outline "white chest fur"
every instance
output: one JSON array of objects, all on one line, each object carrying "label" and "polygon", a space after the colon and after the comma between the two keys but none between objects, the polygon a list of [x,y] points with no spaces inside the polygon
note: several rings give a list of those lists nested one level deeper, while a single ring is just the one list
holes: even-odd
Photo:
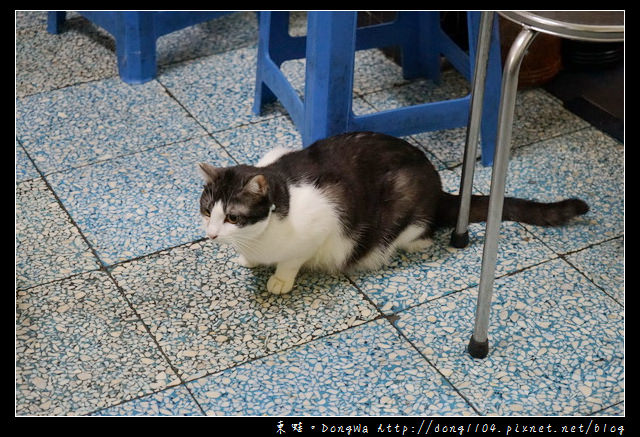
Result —
[{"label": "white chest fur", "polygon": [[289,211],[287,217],[281,218],[274,214],[269,217],[269,222],[262,234],[254,240],[251,247],[234,245],[237,249],[250,263],[271,265],[286,262],[297,262],[302,266],[331,271],[341,270],[351,253],[354,243],[343,235],[342,228],[335,206],[327,195],[320,190],[309,184],[290,186],[289,194],[290,198]]}]

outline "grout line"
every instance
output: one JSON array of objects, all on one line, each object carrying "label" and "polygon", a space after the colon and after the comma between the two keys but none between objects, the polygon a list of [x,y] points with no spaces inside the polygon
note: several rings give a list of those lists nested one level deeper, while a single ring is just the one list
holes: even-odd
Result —
[{"label": "grout line", "polygon": [[[181,374],[171,361],[157,341],[155,337],[151,332],[150,328],[145,322],[133,305],[131,301],[127,297],[125,292],[112,275],[108,268],[99,257],[95,249],[90,243],[85,235],[66,209],[61,201],[53,189],[40,170],[36,167],[41,178],[56,200],[62,210],[67,216],[72,225],[75,226],[83,240],[98,262],[101,268],[90,271],[101,271],[105,273],[112,282],[118,291],[138,320],[144,327],[152,341],[156,346],[157,350],[164,359],[181,382],[182,385],[185,382]],[[65,280],[72,276],[77,276],[88,272],[71,275],[59,280]],[[25,151],[29,159],[33,162],[32,157]],[[204,411],[198,403],[199,408]]]},{"label": "grout line", "polygon": [[474,410],[476,414],[481,415],[481,413],[473,404],[470,400],[466,398],[452,382],[445,376],[441,372],[419,349],[397,326],[396,322],[399,318],[398,314],[408,309],[408,308],[395,312],[390,315],[385,315],[382,311],[363,290],[362,291],[353,280],[348,276],[346,277],[352,285],[361,293],[365,300],[366,300],[374,306],[380,315],[373,320],[385,318],[397,332],[401,338],[408,342],[419,355],[437,372],[470,407]]}]

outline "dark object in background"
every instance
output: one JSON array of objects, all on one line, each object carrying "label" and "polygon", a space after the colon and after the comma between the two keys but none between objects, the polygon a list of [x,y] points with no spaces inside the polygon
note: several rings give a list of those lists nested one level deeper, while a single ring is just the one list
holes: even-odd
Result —
[{"label": "dark object in background", "polygon": [[[535,40],[521,66],[519,85],[528,86],[542,85],[545,90],[561,100],[567,109],[620,141],[624,142],[624,43],[601,43],[577,42],[542,34],[537,36],[536,40],[549,38],[556,41],[543,41],[542,48],[537,48]],[[449,11],[441,13],[441,26],[445,33],[462,48],[468,50],[468,44],[466,12]],[[395,11],[363,11],[358,13],[358,25],[363,26],[377,24],[393,20],[397,16]],[[383,53],[395,62],[401,64],[399,47],[383,48]],[[502,57],[506,56],[505,40],[504,19],[500,19],[500,26],[502,45]],[[531,61],[526,58],[537,57],[536,52],[541,52],[538,58]],[[513,24],[517,29],[511,39],[519,32],[519,26]]]},{"label": "dark object in background", "polygon": [[573,69],[597,69],[614,67],[622,61],[624,52],[624,43],[620,42],[602,42],[604,43],[563,40],[562,54],[565,67]]}]

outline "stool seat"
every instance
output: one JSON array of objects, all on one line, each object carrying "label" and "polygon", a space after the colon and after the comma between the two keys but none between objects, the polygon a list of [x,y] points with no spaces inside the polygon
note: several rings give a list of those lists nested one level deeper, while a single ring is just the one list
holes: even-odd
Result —
[{"label": "stool seat", "polygon": [[[301,134],[303,148],[322,138],[349,131],[373,131],[398,136],[404,136],[422,132],[464,127],[469,116],[470,95],[454,99],[425,103],[355,116],[352,109],[355,50],[396,46],[401,48],[403,78],[425,77],[439,83],[442,55],[469,81],[475,60],[474,54],[479,25],[480,12],[467,12],[469,54],[465,52],[440,28],[440,12],[398,12],[394,21],[358,28],[356,11],[341,11],[337,12],[313,11],[307,13],[307,36],[295,37],[288,35],[288,12],[261,11],[260,15],[258,55],[254,106],[253,111],[259,115],[263,105],[277,99],[285,108]],[[491,165],[495,144],[501,68],[499,38],[496,25],[491,40],[482,123],[482,161],[484,165]],[[300,98],[280,69],[285,60],[306,58],[304,98]]]},{"label": "stool seat", "polygon": [[518,24],[527,26],[536,31],[569,39],[597,42],[614,42],[624,40],[624,11],[604,11],[595,13],[587,11],[498,11],[500,15]]}]

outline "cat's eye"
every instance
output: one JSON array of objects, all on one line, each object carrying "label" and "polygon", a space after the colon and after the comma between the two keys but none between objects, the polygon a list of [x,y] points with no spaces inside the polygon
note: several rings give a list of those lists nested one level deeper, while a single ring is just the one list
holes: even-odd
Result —
[{"label": "cat's eye", "polygon": [[225,222],[232,224],[236,224],[238,221],[238,216],[233,214],[227,214],[225,218]]},{"label": "cat's eye", "polygon": [[203,211],[202,213],[205,217],[210,218],[210,212],[208,211]]}]

